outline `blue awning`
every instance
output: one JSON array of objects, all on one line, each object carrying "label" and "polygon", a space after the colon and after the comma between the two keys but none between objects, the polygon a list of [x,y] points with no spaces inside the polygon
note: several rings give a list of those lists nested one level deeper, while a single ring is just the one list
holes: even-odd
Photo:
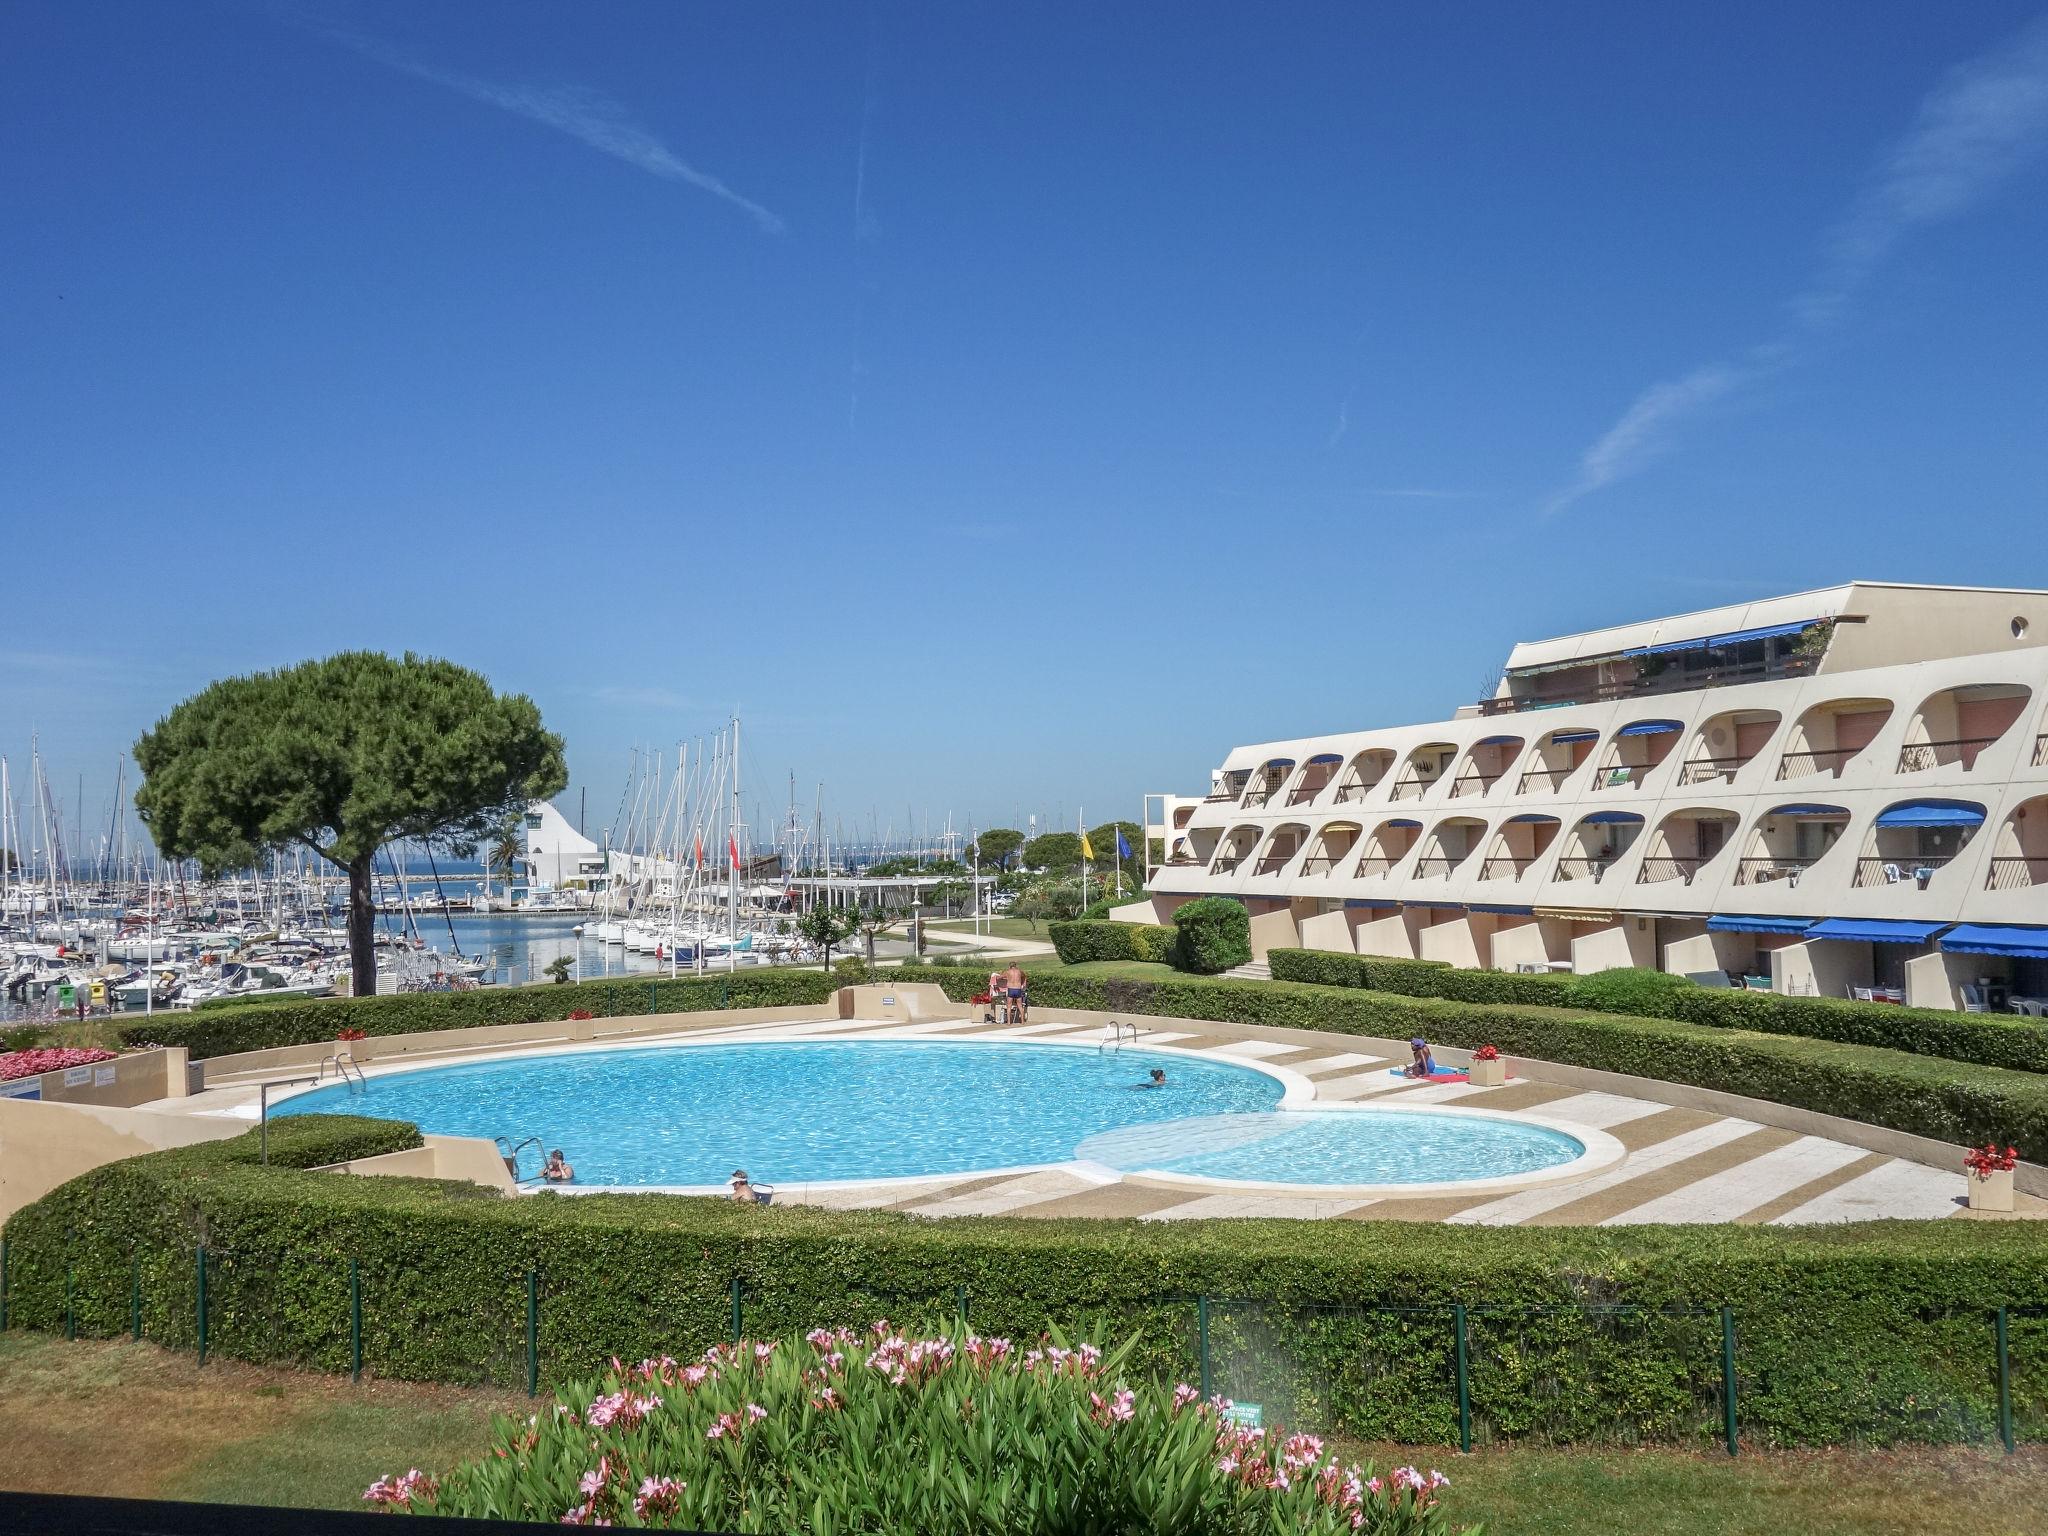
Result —
[{"label": "blue awning", "polygon": [[1599,733],[1594,730],[1562,730],[1551,734],[1550,743],[1558,745],[1592,741],[1597,739]]},{"label": "blue awning", "polygon": [[1557,816],[1538,813],[1522,813],[1509,818],[1506,824],[1556,824],[1559,820]]},{"label": "blue awning", "polygon": [[1503,915],[1533,915],[1533,908],[1529,906],[1503,905],[1472,903],[1468,909],[1475,913],[1489,913]]},{"label": "blue awning", "polygon": [[1915,827],[1938,828],[1979,826],[1986,819],[1983,807],[1977,803],[1945,800],[1916,800],[1895,804],[1879,815],[1874,824],[1878,827]]},{"label": "blue awning", "polygon": [[1418,829],[1423,825],[1419,820],[1408,818],[1394,818],[1383,824],[1388,827]]},{"label": "blue awning", "polygon": [[1827,939],[1856,942],[1918,944],[1927,942],[1933,935],[1949,925],[1945,922],[1931,922],[1877,919],[1848,919],[1830,918],[1813,924],[1806,932],[1808,939]]},{"label": "blue awning", "polygon": [[1691,650],[1712,649],[1736,644],[1798,634],[1822,621],[1814,619],[1791,623],[1717,634],[1695,639],[1669,642],[1623,651],[1624,656],[1660,655]]},{"label": "blue awning", "polygon": [[1622,728],[1618,734],[1624,737],[1657,735],[1679,732],[1683,728],[1680,722],[1671,720],[1651,720],[1632,723]]},{"label": "blue awning", "polygon": [[1641,814],[1622,811],[1599,811],[1582,818],[1582,824],[1597,825],[1636,824],[1643,822],[1644,818]]},{"label": "blue awning", "polygon": [[1708,918],[1706,927],[1711,932],[1737,932],[1783,934],[1803,934],[1813,922],[1811,918],[1731,914],[1718,914]]},{"label": "blue awning", "polygon": [[1944,951],[1986,954],[2019,958],[2048,959],[2048,928],[2017,925],[1987,924],[1966,924],[1957,926],[1942,938],[1939,947]]},{"label": "blue awning", "polygon": [[1260,766],[1265,769],[1294,766],[1295,760],[1290,758],[1276,758],[1268,760]]},{"label": "blue awning", "polygon": [[1494,746],[1520,743],[1521,738],[1509,735],[1497,735],[1484,738],[1473,744],[1477,746]]},{"label": "blue awning", "polygon": [[1341,754],[1326,753],[1317,755],[1307,760],[1310,765],[1332,762],[1342,762]]},{"label": "blue awning", "polygon": [[1803,803],[1794,803],[1780,806],[1766,813],[1766,819],[1773,817],[1829,817],[1850,815],[1845,808],[1821,804]]}]

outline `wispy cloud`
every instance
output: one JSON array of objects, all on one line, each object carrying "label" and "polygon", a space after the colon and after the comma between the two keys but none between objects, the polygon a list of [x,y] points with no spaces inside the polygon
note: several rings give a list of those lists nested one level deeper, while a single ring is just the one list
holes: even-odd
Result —
[{"label": "wispy cloud", "polygon": [[785,222],[770,210],[739,193],[718,178],[687,163],[651,133],[629,120],[622,106],[599,93],[573,86],[544,87],[502,84],[431,65],[380,40],[347,31],[328,30],[326,37],[384,66],[555,129],[601,152],[654,176],[692,186],[743,210],[765,232],[780,233]]},{"label": "wispy cloud", "polygon": [[1792,326],[1786,333],[1737,357],[1711,362],[1643,390],[1606,432],[1584,452],[1575,479],[1543,503],[1546,518],[1636,472],[1672,445],[1682,426],[1801,358],[1820,332],[1838,322],[1884,258],[1912,231],[1962,215],[1991,193],[2048,143],[2048,17],[2042,17],[1990,52],[1951,69],[1923,99],[1907,132],[1874,163],[1862,189],[1830,236],[1817,278],[1791,305]]}]

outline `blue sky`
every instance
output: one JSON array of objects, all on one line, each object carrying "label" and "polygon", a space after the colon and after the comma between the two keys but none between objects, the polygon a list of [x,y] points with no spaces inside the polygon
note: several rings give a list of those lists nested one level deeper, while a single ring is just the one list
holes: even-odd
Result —
[{"label": "blue sky", "polygon": [[62,796],[103,817],[116,755],[163,710],[210,679],[358,645],[443,653],[539,700],[594,808],[615,804],[629,753],[746,717],[755,791],[779,807],[788,771],[838,819],[1134,814],[1143,790],[1195,787],[1232,743],[1438,715],[1487,689],[1512,641],[1860,577],[2048,586],[2048,17],[2038,4],[1253,6],[153,4],[6,0],[0,66],[0,496],[0,746],[21,770],[33,722]]}]

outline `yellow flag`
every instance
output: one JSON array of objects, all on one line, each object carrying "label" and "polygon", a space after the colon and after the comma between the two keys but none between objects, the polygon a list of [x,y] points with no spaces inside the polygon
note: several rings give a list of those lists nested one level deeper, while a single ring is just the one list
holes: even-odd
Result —
[{"label": "yellow flag", "polygon": [[1092,862],[1095,857],[1088,835],[1084,832],[1081,836],[1080,845],[1081,852],[1084,860]]}]

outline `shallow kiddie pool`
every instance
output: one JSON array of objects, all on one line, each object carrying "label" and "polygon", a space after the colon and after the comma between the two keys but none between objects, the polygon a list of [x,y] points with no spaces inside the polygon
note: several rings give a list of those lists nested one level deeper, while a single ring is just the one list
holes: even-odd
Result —
[{"label": "shallow kiddie pool", "polygon": [[[994,1041],[792,1041],[573,1050],[375,1074],[361,1087],[339,1085],[293,1096],[272,1114],[351,1113],[412,1121],[428,1133],[540,1140],[565,1151],[583,1187],[718,1187],[737,1166],[768,1184],[856,1181],[977,1172],[1086,1160],[1109,1170],[1276,1184],[1347,1186],[1500,1179],[1566,1166],[1586,1155],[1585,1144],[1559,1131],[1507,1117],[1422,1112],[1281,1110],[1283,1079],[1253,1066],[1178,1053]],[[1167,1072],[1165,1087],[1142,1086],[1155,1066]]]}]

